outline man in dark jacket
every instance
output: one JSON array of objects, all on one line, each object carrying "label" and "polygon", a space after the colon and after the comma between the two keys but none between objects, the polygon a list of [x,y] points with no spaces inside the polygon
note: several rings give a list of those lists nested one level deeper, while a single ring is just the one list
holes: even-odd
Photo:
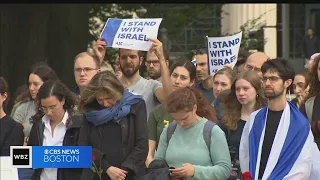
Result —
[{"label": "man in dark jacket", "polygon": [[304,38],[303,43],[303,56],[305,59],[305,65],[309,61],[311,56],[316,53],[320,52],[320,46],[318,37],[314,35],[314,32],[312,28],[308,28],[307,32],[307,36]]}]

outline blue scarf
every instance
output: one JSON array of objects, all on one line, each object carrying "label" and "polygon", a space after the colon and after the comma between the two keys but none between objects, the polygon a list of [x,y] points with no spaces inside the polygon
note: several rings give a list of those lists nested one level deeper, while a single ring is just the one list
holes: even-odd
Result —
[{"label": "blue scarf", "polygon": [[92,123],[96,126],[98,126],[111,121],[114,122],[119,123],[122,118],[128,115],[131,109],[131,106],[139,102],[142,98],[142,96],[135,95],[131,93],[127,90],[126,89],[121,100],[114,105],[113,107],[100,110],[96,110],[85,112],[84,114],[88,121]]}]

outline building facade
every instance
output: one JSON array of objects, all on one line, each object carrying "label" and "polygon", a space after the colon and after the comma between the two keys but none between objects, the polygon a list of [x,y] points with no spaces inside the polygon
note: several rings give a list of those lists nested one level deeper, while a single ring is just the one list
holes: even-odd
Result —
[{"label": "building facade", "polygon": [[261,20],[265,25],[263,26],[264,38],[267,40],[263,50],[272,58],[277,57],[283,57],[291,61],[297,71],[303,71],[304,61],[302,57],[302,43],[307,31],[308,27],[312,27],[319,38],[320,34],[320,4],[225,4],[222,9],[221,32],[234,33],[240,31],[240,26],[247,22],[248,20],[255,19],[262,15]]}]

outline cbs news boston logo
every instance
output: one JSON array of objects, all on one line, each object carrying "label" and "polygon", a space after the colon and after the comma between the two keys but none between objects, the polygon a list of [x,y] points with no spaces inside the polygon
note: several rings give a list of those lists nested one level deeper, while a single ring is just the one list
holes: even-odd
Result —
[{"label": "cbs news boston logo", "polygon": [[12,167],[15,168],[91,168],[92,164],[92,146],[10,146],[10,155],[12,162]]}]

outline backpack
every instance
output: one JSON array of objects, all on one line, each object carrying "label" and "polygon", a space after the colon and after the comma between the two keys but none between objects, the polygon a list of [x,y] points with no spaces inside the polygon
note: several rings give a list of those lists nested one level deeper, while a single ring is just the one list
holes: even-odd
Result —
[{"label": "backpack", "polygon": [[[203,137],[205,142],[207,146],[209,151],[209,156],[210,154],[210,150],[211,138],[212,128],[217,124],[213,122],[208,120],[205,124],[203,131]],[[169,143],[170,140],[177,126],[177,124],[174,120],[174,122],[170,123],[167,129],[167,142]]]},{"label": "backpack", "polygon": [[307,116],[307,117],[310,123],[312,120],[313,109],[315,98],[317,96],[314,96],[310,98],[305,102],[305,108]]}]

